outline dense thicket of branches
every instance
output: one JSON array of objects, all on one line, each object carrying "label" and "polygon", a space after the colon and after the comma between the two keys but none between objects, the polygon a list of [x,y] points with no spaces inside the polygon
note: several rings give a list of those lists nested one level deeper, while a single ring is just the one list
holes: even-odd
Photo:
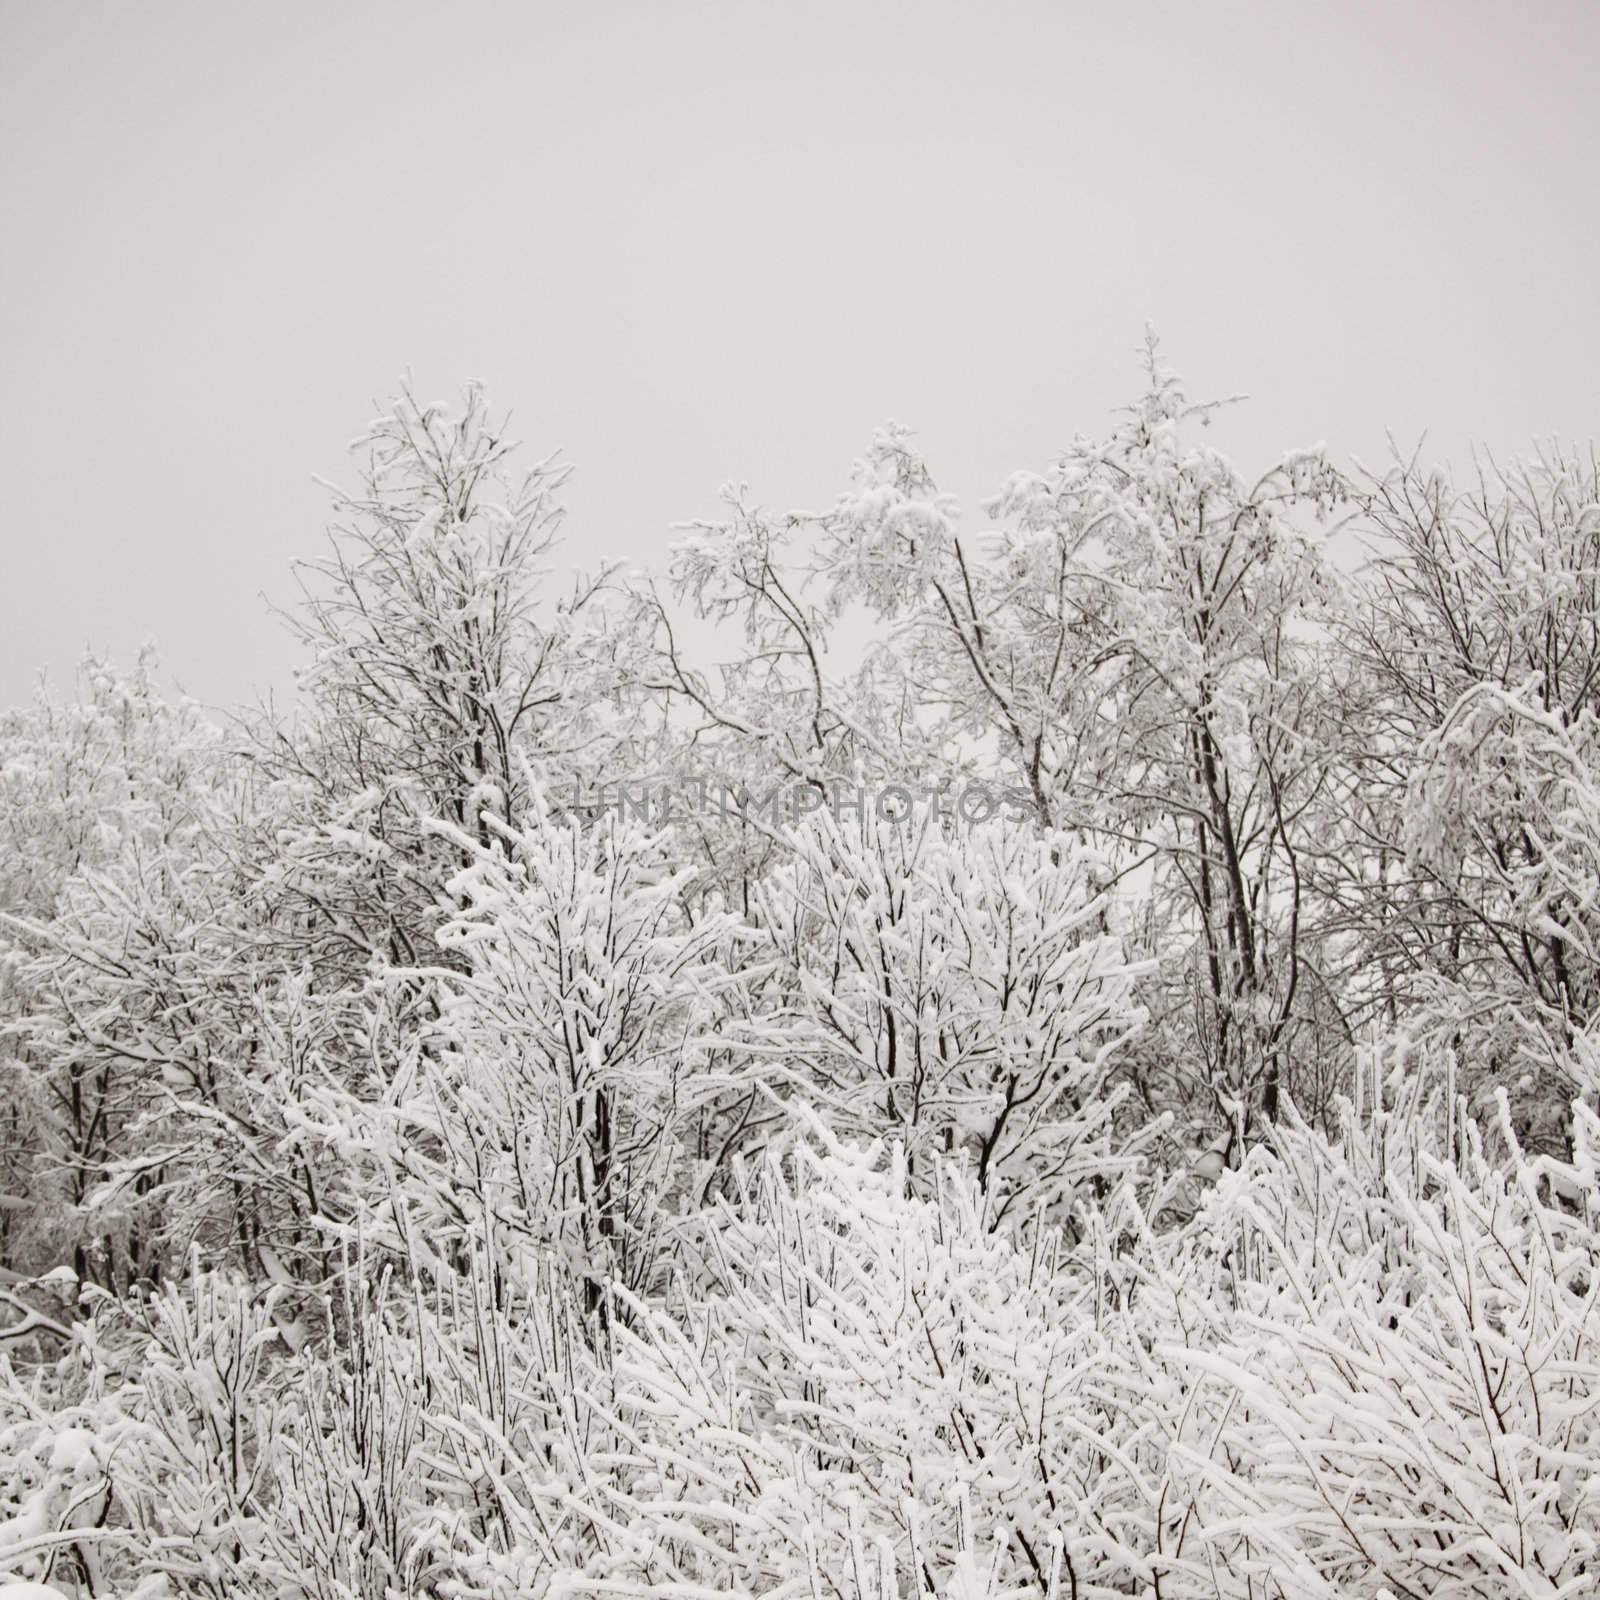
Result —
[{"label": "dense thicket of branches", "polygon": [[[1149,352],[1146,393],[1110,433],[1010,482],[969,532],[900,427],[881,431],[830,511],[773,517],[733,490],[726,522],[689,525],[660,573],[600,573],[557,598],[538,567],[561,515],[553,460],[522,474],[477,389],[456,413],[400,396],[356,446],[363,471],[289,617],[308,653],[293,712],[214,718],[160,695],[153,664],[86,663],[77,693],[0,717],[0,1574],[75,1595],[281,1597],[748,1596],[1581,1597],[1600,1577],[1600,480],[1594,460],[1556,453],[1456,484],[1413,460],[1375,478],[1298,451],[1252,482],[1194,438],[1206,418]],[[1359,570],[1327,559],[1332,526],[1367,544]]]}]

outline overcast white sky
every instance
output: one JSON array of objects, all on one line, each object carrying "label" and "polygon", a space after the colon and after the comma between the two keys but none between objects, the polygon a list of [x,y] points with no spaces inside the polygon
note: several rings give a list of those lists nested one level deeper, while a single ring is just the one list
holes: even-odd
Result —
[{"label": "overcast white sky", "polygon": [[316,553],[327,501],[311,477],[343,475],[343,448],[407,366],[427,399],[481,377],[532,452],[563,446],[576,464],[567,539],[578,557],[645,559],[735,475],[772,506],[826,504],[879,421],[893,415],[918,427],[940,483],[971,504],[1138,393],[1134,350],[1149,318],[1196,398],[1245,391],[1253,400],[1219,431],[1244,468],[1321,439],[1342,454],[1381,455],[1384,427],[1453,454],[1474,437],[1502,450],[1551,432],[1588,441],[1597,422],[1600,6],[1592,3],[1308,4],[770,4],[95,4],[0,0],[0,704],[23,699],[40,666],[61,684],[88,643],[127,657],[147,637],[189,692],[218,703],[288,682],[294,652],[258,596],[287,596],[289,559]]}]

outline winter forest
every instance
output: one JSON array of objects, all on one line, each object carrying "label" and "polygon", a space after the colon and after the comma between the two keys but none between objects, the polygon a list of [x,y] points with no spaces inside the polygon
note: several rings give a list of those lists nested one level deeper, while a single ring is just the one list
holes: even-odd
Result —
[{"label": "winter forest", "polygon": [[890,423],[811,510],[777,513],[730,485],[722,520],[680,525],[656,566],[563,579],[566,467],[516,447],[480,388],[439,406],[402,391],[355,444],[324,549],[278,596],[302,662],[293,700],[223,713],[161,691],[156,659],[100,660],[0,720],[0,1595],[138,1600],[710,1600],[1092,1600],[1582,1600],[1600,1593],[1600,493],[1594,456],[1557,447],[1453,472],[1418,453],[1372,471],[1312,450],[1236,471],[1152,343],[1115,421],[961,514],[907,429]]}]

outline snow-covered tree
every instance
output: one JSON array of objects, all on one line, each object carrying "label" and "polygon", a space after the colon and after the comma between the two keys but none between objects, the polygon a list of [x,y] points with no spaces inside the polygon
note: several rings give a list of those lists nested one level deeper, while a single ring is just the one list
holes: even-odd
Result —
[{"label": "snow-covered tree", "polygon": [[1040,1209],[1065,1217],[1083,1186],[1104,1183],[1137,1162],[1113,1131],[1120,1091],[1111,1084],[1117,1054],[1143,1021],[1132,993],[1137,972],[1124,958],[1120,939],[1105,930],[1104,863],[1065,836],[1039,838],[1027,824],[881,817],[871,796],[835,813],[831,802],[785,834],[786,854],[757,888],[755,921],[788,977],[793,999],[747,1024],[753,1076],[796,1093],[839,1134],[897,1138],[914,1178],[934,1151],[966,1153],[988,1202],[991,1225],[1025,1221]]},{"label": "snow-covered tree", "polygon": [[0,815],[12,868],[0,936],[5,948],[7,1096],[13,1135],[6,1148],[12,1207],[5,1216],[19,1262],[71,1261],[79,1272],[136,1278],[144,1269],[150,1218],[138,1214],[158,1186],[159,1159],[148,1163],[128,1193],[134,1203],[111,1218],[89,1203],[107,1161],[132,1154],[140,1119],[162,1089],[162,1071],[183,1062],[204,1075],[208,1030],[238,1034],[226,995],[212,992],[221,950],[217,932],[237,900],[226,853],[217,848],[226,767],[220,734],[190,702],[165,700],[155,686],[155,657],[147,652],[130,675],[92,658],[81,671],[79,700],[59,706],[42,694],[32,711],[9,718],[0,768]]},{"label": "snow-covered tree", "polygon": [[393,1049],[374,1052],[373,1074],[311,1119],[344,1154],[369,1164],[368,1192],[401,1205],[382,1233],[390,1248],[433,1277],[448,1277],[465,1252],[487,1250],[511,1280],[524,1256],[555,1253],[584,1284],[589,1310],[603,1312],[609,1283],[646,1288],[657,1276],[661,1232],[694,1186],[693,1115],[704,1089],[697,1080],[703,1040],[720,1015],[716,994],[728,984],[723,956],[741,934],[726,917],[690,921],[678,899],[683,877],[642,830],[610,815],[595,825],[550,816],[535,786],[520,830],[494,819],[491,846],[452,829],[451,843],[469,862],[449,883],[461,910],[439,933],[464,970],[427,973],[438,1021],[391,1035]]},{"label": "snow-covered tree", "polygon": [[469,385],[460,411],[419,403],[404,390],[351,448],[363,460],[361,490],[339,496],[328,558],[302,565],[302,601],[288,619],[311,658],[300,674],[301,707],[291,718],[257,719],[251,728],[255,768],[289,809],[262,847],[261,885],[285,938],[299,937],[317,963],[353,982],[372,959],[412,965],[438,959],[430,940],[447,908],[440,891],[461,857],[430,825],[442,819],[486,845],[495,839],[488,817],[516,823],[526,802],[525,759],[566,754],[581,741],[586,697],[564,679],[565,639],[590,592],[581,588],[563,601],[540,593],[540,566],[563,512],[555,497],[568,472],[549,458],[518,474],[509,460],[513,451],[479,387]]},{"label": "snow-covered tree", "polygon": [[1530,1091],[1517,1096],[1523,1126],[1560,1127],[1569,1086],[1587,1081],[1575,1050],[1594,1014],[1596,971],[1587,954],[1593,841],[1585,796],[1591,786],[1593,725],[1600,708],[1600,484],[1593,461],[1552,451],[1500,470],[1485,466],[1468,489],[1412,460],[1374,482],[1362,498],[1373,536],[1372,558],[1339,631],[1358,675],[1351,685],[1352,767],[1365,816],[1343,855],[1365,984],[1394,1020],[1423,1006],[1433,1034],[1459,1049],[1463,1061],[1511,1086],[1531,1073]]}]

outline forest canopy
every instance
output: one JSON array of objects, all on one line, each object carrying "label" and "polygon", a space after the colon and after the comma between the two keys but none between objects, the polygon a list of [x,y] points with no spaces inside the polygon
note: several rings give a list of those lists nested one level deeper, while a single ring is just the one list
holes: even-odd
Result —
[{"label": "forest canopy", "polygon": [[1375,474],[1299,449],[1250,478],[1204,443],[1210,405],[1193,404],[1150,346],[1139,400],[964,518],[904,427],[880,429],[825,512],[775,513],[730,488],[721,520],[683,525],[658,571],[609,566],[553,584],[569,477],[557,457],[525,462],[480,388],[443,407],[400,393],[352,448],[355,478],[285,612],[303,661],[291,705],[216,713],[161,691],[157,661],[86,661],[75,688],[0,717],[0,1576],[70,1596],[506,1600],[515,1596],[1158,1597],[1162,1600],[1580,1597],[1600,1591],[1600,485],[1595,456],[1555,447],[1459,475],[1414,456]]}]

